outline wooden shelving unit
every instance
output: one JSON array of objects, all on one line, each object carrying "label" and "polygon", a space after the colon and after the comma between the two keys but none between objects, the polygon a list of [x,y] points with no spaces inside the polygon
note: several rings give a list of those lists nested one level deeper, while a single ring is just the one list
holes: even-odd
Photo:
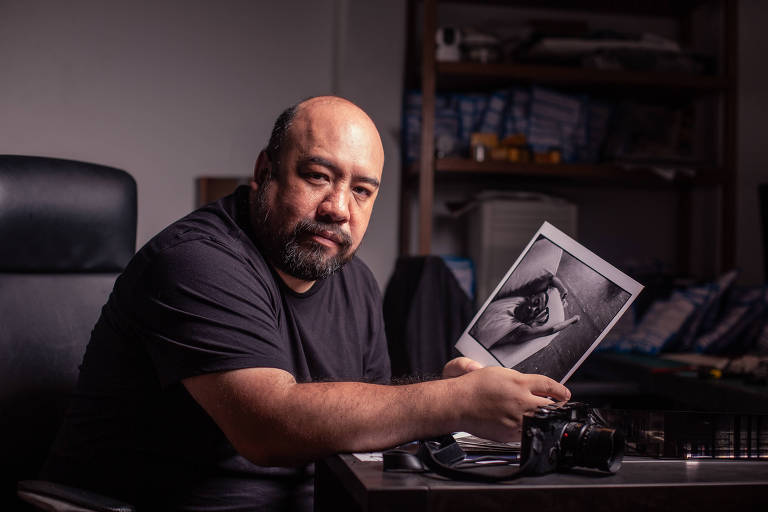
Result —
[{"label": "wooden shelving unit", "polygon": [[481,79],[506,80],[513,80],[523,83],[533,83],[559,85],[603,85],[607,86],[669,88],[708,91],[726,91],[730,84],[724,76],[705,76],[682,73],[647,72],[623,70],[602,70],[536,65],[518,65],[497,63],[453,62],[440,62],[435,64],[439,87],[462,78],[471,79],[476,85]]},{"label": "wooden shelving unit", "polygon": [[[491,160],[480,162],[467,158],[450,157],[435,159],[435,173],[439,175],[464,173],[475,176],[486,174],[521,176],[532,178],[543,178],[552,177],[577,180],[601,180],[612,183],[628,183],[653,186],[661,186],[677,184],[692,185],[718,185],[722,183],[725,171],[721,168],[695,168],[692,176],[677,176],[670,180],[656,174],[651,167],[639,166],[628,168],[612,164],[582,164],[574,163],[552,164],[518,163]],[[420,169],[411,167],[411,173],[418,174]]]},{"label": "wooden shelving unit", "polygon": [[[720,262],[722,268],[730,268],[734,261],[735,226],[736,68],[736,4],[727,0],[708,0],[625,2],[597,0],[578,2],[551,0],[533,2],[525,0],[473,2],[521,8],[551,9],[555,11],[579,10],[605,14],[660,16],[676,19],[683,39],[689,34],[693,10],[704,4],[715,4],[720,11],[722,44],[718,55],[719,71],[717,75],[701,75],[681,73],[599,70],[568,67],[502,63],[436,62],[435,34],[438,27],[438,0],[412,0],[409,5],[408,57],[406,61],[406,81],[418,83],[422,94],[420,148],[419,160],[414,164],[404,164],[401,197],[401,253],[429,254],[431,250],[436,181],[490,176],[501,177],[507,176],[529,180],[559,179],[564,183],[586,184],[603,183],[632,186],[671,187],[679,193],[678,246],[678,264],[684,272],[689,250],[688,228],[691,190],[697,186],[716,186],[720,192]],[[684,177],[666,181],[648,170],[634,167],[631,171],[609,164],[526,164],[490,161],[478,162],[464,158],[436,158],[434,140],[436,93],[442,91],[500,88],[520,84],[539,84],[574,89],[597,88],[610,89],[614,92],[644,90],[666,95],[691,96],[711,96],[719,105],[717,126],[710,126],[719,140],[719,160],[704,168],[696,168],[695,178]],[[411,250],[411,196],[417,190],[417,249]],[[421,27],[415,27],[416,13],[421,8]],[[415,62],[414,55],[420,55],[420,62]],[[419,32],[420,41],[413,35]]]}]

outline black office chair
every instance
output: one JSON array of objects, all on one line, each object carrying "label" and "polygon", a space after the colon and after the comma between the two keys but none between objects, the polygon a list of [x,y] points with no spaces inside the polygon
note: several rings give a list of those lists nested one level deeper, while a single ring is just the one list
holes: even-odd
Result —
[{"label": "black office chair", "polygon": [[75,161],[38,157],[0,155],[0,352],[0,509],[17,510],[26,505],[17,497],[43,510],[133,510],[129,505],[77,489],[35,479],[58,429],[70,392],[74,389],[80,363],[92,329],[119,273],[134,253],[136,237],[136,183],[130,175],[119,169]]}]

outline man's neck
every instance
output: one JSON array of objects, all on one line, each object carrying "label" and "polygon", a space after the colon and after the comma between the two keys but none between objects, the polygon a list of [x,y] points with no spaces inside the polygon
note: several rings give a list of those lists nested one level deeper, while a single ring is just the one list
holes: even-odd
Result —
[{"label": "man's neck", "polygon": [[284,272],[279,269],[280,268],[273,267],[278,274],[286,285],[294,291],[298,293],[304,293],[308,291],[314,285],[316,281],[305,281]]}]

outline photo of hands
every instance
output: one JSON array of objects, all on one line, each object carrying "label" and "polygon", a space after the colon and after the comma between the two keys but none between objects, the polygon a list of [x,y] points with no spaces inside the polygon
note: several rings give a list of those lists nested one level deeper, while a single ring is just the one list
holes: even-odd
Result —
[{"label": "photo of hands", "polygon": [[476,315],[457,343],[456,348],[465,355],[489,365],[500,365],[526,373],[540,373],[564,383],[596,346],[641,291],[642,286],[549,224],[544,223],[523,252]]}]

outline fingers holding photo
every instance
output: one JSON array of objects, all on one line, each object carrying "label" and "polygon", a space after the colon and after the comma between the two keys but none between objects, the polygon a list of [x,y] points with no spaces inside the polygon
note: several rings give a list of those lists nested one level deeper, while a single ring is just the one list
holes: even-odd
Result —
[{"label": "fingers holding photo", "polygon": [[531,394],[539,397],[550,398],[555,401],[566,401],[570,399],[571,393],[567,387],[550,378],[543,375],[533,374],[523,374],[528,382],[528,388]]},{"label": "fingers holding photo", "polygon": [[474,360],[467,357],[457,357],[447,362],[443,369],[442,374],[442,378],[449,378],[458,377],[476,370],[483,368],[482,364]]}]

